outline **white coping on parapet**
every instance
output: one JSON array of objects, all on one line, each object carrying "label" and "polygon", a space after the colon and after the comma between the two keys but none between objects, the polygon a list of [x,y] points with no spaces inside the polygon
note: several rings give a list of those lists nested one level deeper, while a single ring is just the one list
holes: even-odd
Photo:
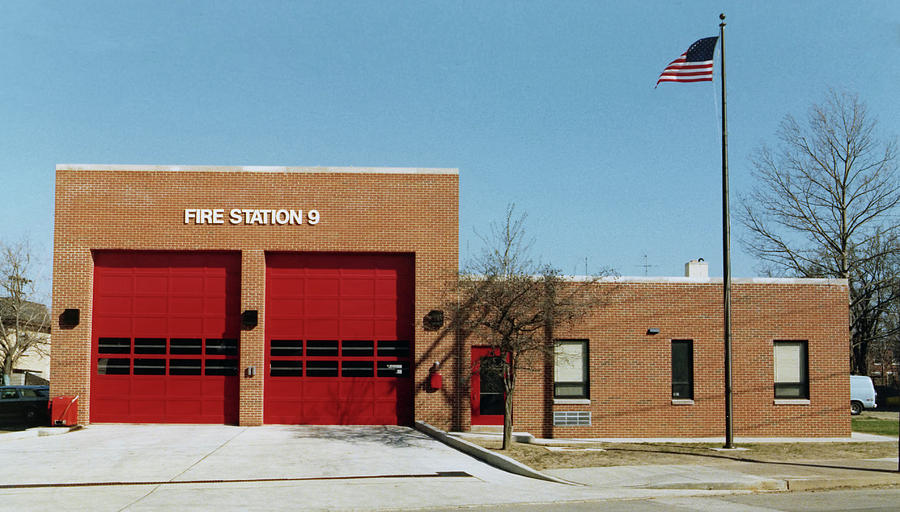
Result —
[{"label": "white coping on parapet", "polygon": [[[595,276],[573,275],[564,275],[559,278],[569,282],[584,282],[595,281],[601,283],[637,284],[641,283],[652,284],[723,284],[724,278],[698,278],[675,276]],[[848,280],[841,278],[793,278],[771,277],[750,277],[746,278],[732,278],[732,284],[791,284],[814,285],[848,286]],[[469,274],[473,277],[478,277],[478,275]],[[538,279],[540,275],[534,275]]]},{"label": "white coping on parapet", "polygon": [[130,165],[108,164],[56,164],[56,171],[68,170],[73,171],[146,171],[169,172],[250,172],[273,173],[335,173],[378,174],[424,174],[459,175],[458,169],[452,168],[412,168],[390,167],[331,167],[327,166],[311,167],[269,166],[222,166],[200,165]]},{"label": "white coping on parapet", "polygon": [[[582,282],[594,280],[601,282],[606,282],[628,284],[634,283],[663,284],[723,284],[724,279],[720,277],[714,278],[697,278],[674,276],[659,276],[655,277],[635,276],[605,276],[597,278],[590,276],[565,276],[566,280],[574,282]],[[732,284],[792,284],[815,285],[848,286],[848,279],[836,278],[794,278],[772,277],[751,277],[747,278],[732,278]]]}]

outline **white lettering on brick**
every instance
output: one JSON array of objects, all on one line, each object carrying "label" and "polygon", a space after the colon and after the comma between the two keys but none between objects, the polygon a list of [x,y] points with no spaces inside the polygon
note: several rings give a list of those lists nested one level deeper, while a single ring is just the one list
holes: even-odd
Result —
[{"label": "white lettering on brick", "polygon": [[[228,223],[234,225],[244,224],[249,225],[304,225],[304,212],[301,208],[296,210],[280,209],[269,209],[235,208],[228,210],[227,219]],[[219,209],[197,208],[184,209],[184,224],[226,224],[226,211],[223,207]],[[313,225],[318,224],[321,218],[318,210],[313,209],[306,211],[306,223]]]}]

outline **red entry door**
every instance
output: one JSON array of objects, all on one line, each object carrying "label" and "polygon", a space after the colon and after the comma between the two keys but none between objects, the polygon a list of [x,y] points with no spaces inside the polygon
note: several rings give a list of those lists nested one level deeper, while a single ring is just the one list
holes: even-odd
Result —
[{"label": "red entry door", "polygon": [[484,363],[489,360],[499,360],[499,350],[488,347],[471,347],[472,366],[471,391],[471,424],[476,425],[502,425],[505,405],[505,395],[502,377],[495,372],[487,370],[493,365]]},{"label": "red entry door", "polygon": [[240,254],[230,252],[96,251],[94,255],[94,294],[92,316],[92,362],[90,416],[92,422],[160,423],[238,423],[238,378],[240,323]]},{"label": "red entry door", "polygon": [[413,346],[414,256],[405,254],[313,253],[269,253],[267,257],[266,284],[266,362],[264,401],[264,423],[273,424],[412,424],[413,389],[412,366]]}]

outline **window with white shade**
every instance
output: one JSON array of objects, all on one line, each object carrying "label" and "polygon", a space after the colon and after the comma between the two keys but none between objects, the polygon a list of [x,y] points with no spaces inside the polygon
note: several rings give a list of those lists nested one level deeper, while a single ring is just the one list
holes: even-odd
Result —
[{"label": "window with white shade", "polygon": [[774,366],[775,370],[774,395],[775,399],[809,399],[807,341],[774,341]]},{"label": "window with white shade", "polygon": [[557,340],[555,344],[554,389],[554,398],[564,399],[569,398],[583,399],[588,398],[587,340]]}]

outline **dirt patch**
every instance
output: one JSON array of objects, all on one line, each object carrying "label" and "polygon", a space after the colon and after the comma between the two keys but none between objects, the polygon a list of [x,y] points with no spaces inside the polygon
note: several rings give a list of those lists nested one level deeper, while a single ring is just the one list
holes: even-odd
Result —
[{"label": "dirt patch", "polygon": [[875,411],[868,410],[863,412],[855,418],[866,419],[893,420],[894,422],[898,422],[898,411],[885,411],[881,410]]},{"label": "dirt patch", "polygon": [[[896,456],[898,447],[895,443],[768,443],[735,445],[748,450],[721,452],[711,448],[720,448],[722,444],[628,443],[604,443],[557,445],[552,446],[569,448],[573,451],[555,451],[539,445],[513,443],[509,451],[503,453],[537,470],[563,468],[620,466],[625,465],[696,464],[708,461],[731,459],[735,460],[777,462],[807,460],[870,459]],[[500,440],[468,439],[491,450],[499,450]],[[604,451],[596,451],[597,447]]]}]

